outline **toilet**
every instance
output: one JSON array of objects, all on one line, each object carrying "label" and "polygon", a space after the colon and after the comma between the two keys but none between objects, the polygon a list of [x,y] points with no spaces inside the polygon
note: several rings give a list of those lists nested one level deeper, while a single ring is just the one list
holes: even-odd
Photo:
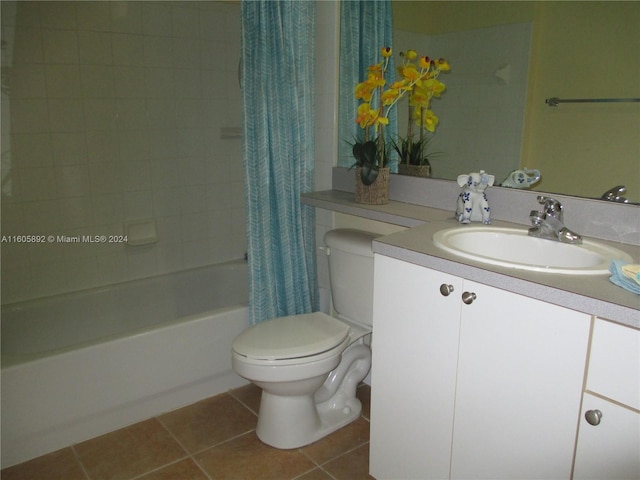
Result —
[{"label": "toilet", "polygon": [[355,420],[361,415],[362,405],[356,397],[356,388],[369,372],[371,364],[371,350],[363,341],[371,332],[373,305],[373,263],[372,240],[380,235],[352,229],[338,229],[327,232],[324,238],[328,259],[333,305],[338,318],[319,312],[275,318],[250,327],[235,338],[232,347],[232,367],[237,374],[263,389],[256,433],[262,442],[280,449],[293,449],[312,443]]}]

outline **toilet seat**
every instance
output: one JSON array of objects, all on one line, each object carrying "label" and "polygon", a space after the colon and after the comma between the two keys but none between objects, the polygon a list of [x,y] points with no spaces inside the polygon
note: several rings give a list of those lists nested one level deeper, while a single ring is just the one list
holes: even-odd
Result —
[{"label": "toilet seat", "polygon": [[242,356],[253,362],[266,362],[289,361],[297,359],[307,359],[335,349],[348,341],[350,327],[344,323],[332,317],[321,312],[281,317],[266,321],[251,327],[236,337],[232,346],[234,353]]}]

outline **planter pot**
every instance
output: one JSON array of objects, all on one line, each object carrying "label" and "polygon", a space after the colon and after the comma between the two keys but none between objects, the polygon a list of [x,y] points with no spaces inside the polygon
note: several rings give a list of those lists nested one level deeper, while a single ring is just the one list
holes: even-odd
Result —
[{"label": "planter pot", "polygon": [[398,164],[398,173],[404,175],[420,177],[431,177],[431,169],[430,165],[414,165]]},{"label": "planter pot", "polygon": [[389,200],[389,182],[390,174],[388,166],[379,170],[378,178],[370,185],[363,185],[361,178],[361,169],[359,166],[356,170],[356,182],[355,201],[358,203],[374,205],[378,205],[387,204]]}]

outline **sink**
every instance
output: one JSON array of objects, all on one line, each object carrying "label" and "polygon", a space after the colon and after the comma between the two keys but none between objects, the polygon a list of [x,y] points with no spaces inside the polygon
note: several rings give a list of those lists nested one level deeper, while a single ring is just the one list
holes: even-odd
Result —
[{"label": "sink", "polygon": [[434,234],[433,241],[436,246],[457,256],[487,264],[532,271],[573,275],[596,275],[609,273],[610,260],[617,259],[630,263],[633,259],[626,253],[607,245],[585,239],[582,244],[574,245],[528,236],[528,229],[505,228],[486,226],[466,226],[442,230]]}]

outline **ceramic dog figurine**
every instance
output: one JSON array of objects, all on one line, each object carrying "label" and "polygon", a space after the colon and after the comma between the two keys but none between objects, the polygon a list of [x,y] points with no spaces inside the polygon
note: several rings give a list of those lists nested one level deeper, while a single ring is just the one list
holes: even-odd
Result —
[{"label": "ceramic dog figurine", "polygon": [[458,198],[457,204],[456,217],[460,223],[465,224],[475,221],[480,221],[485,224],[490,224],[490,208],[485,192],[486,188],[493,185],[495,180],[495,176],[486,174],[484,170],[479,171],[481,172],[466,174],[458,176],[457,182],[463,189]]},{"label": "ceramic dog figurine", "polygon": [[512,188],[527,188],[538,182],[541,177],[540,170],[532,169],[522,168],[524,169],[512,171],[500,185],[500,186]]}]

